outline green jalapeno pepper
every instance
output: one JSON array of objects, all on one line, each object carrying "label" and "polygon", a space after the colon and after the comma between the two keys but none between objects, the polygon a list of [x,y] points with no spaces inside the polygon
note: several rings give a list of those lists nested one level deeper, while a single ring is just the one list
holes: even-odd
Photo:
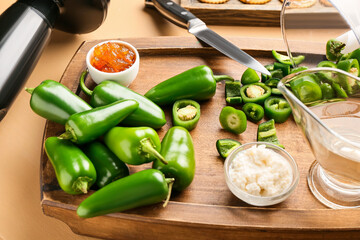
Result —
[{"label": "green jalapeno pepper", "polygon": [[269,120],[260,124],[259,123],[257,134],[257,141],[262,142],[268,142],[276,145],[282,148],[284,148],[284,147],[278,140],[276,133],[275,123],[274,119]]},{"label": "green jalapeno pepper", "polygon": [[276,70],[271,70],[269,71],[271,75],[270,76],[268,75],[262,74],[261,77],[262,75],[261,79],[261,82],[265,82],[269,79],[273,78],[278,79],[282,79],[284,77],[283,72],[281,69],[274,69]]},{"label": "green jalapeno pepper", "polygon": [[100,107],[94,109],[71,115],[65,125],[66,132],[59,136],[59,138],[64,139],[69,139],[77,144],[81,144],[89,142],[94,140],[99,137],[118,124],[127,116],[133,112],[138,108],[138,103],[133,100],[121,100],[111,104]]},{"label": "green jalapeno pepper", "polygon": [[134,165],[138,165],[150,162],[158,159],[165,164],[168,164],[163,157],[159,152],[161,149],[161,145],[159,137],[155,130],[149,127],[114,127],[108,132],[104,136],[104,141],[107,146],[119,159],[128,164]]},{"label": "green jalapeno pepper", "polygon": [[[348,59],[346,60],[338,61],[337,68],[345,71],[355,76],[358,76],[360,72],[359,69],[359,62],[355,59]],[[352,94],[358,90],[359,89],[359,85],[357,83],[354,79],[342,74],[339,74],[339,83],[346,92],[348,94]]]},{"label": "green jalapeno pepper", "polygon": [[226,81],[225,84],[225,90],[226,102],[230,104],[240,104],[242,103],[242,99],[240,93],[241,86],[241,82],[236,80],[234,81]]},{"label": "green jalapeno pepper", "polygon": [[238,110],[230,106],[225,106],[222,110],[220,114],[219,119],[221,125],[224,130],[237,134],[241,134],[242,133],[246,130],[247,126],[247,120],[246,116],[244,112],[240,110]]},{"label": "green jalapeno pepper", "polygon": [[257,122],[259,122],[264,116],[264,110],[262,106],[255,103],[246,103],[242,108],[242,109],[249,120],[256,123]]},{"label": "green jalapeno pepper", "polygon": [[30,105],[33,111],[37,114],[47,119],[64,125],[68,119],[72,114],[92,109],[89,105],[79,97],[72,92],[66,87],[60,83],[53,80],[45,80],[39,85],[35,88],[25,88],[25,90],[31,94]]},{"label": "green jalapeno pepper", "polygon": [[331,85],[335,92],[336,96],[336,97],[341,98],[347,98],[348,96],[345,90],[337,83],[333,82],[332,85]]},{"label": "green jalapeno pepper", "polygon": [[290,81],[290,86],[292,91],[295,95],[298,98],[304,103],[306,103],[316,101],[322,99],[322,92],[320,87],[318,83],[315,79],[314,75],[305,75]]},{"label": "green jalapeno pepper", "polygon": [[85,154],[76,146],[71,142],[67,140],[59,139],[56,137],[50,137],[46,139],[44,146],[47,155],[51,163],[54,168],[57,179],[61,189],[70,194],[76,194],[87,193],[88,190],[96,180],[96,171],[93,164]]},{"label": "green jalapeno pepper", "polygon": [[118,179],[125,177],[129,175],[129,169],[125,163],[123,162],[103,144],[97,141],[95,141],[85,145],[82,149],[87,156],[93,164],[96,170],[97,176],[96,185],[101,188],[110,183]]},{"label": "green jalapeno pepper", "polygon": [[174,103],[172,111],[173,121],[173,125],[176,126],[181,126],[185,128],[189,131],[193,130],[196,126],[200,118],[200,105],[196,102],[192,100],[179,100]]},{"label": "green jalapeno pepper", "polygon": [[281,79],[272,78],[268,80],[265,82],[265,86],[266,85],[271,88],[276,88],[280,80]]},{"label": "green jalapeno pepper", "polygon": [[162,109],[157,105],[145,97],[118,83],[114,81],[110,80],[104,81],[95,87],[92,91],[88,89],[85,85],[85,79],[87,75],[87,71],[84,71],[81,76],[80,81],[80,86],[83,92],[87,95],[91,96],[90,103],[93,107],[97,107],[107,105],[119,100],[123,100],[130,99],[137,101],[139,105],[138,109],[125,118],[121,123],[122,125],[131,126],[146,126],[151,127],[157,129],[162,127],[166,122],[165,115]]},{"label": "green jalapeno pepper", "polygon": [[291,66],[292,66],[294,62],[295,65],[298,65],[304,61],[305,60],[305,56],[301,55],[291,58],[293,59],[293,63],[291,61],[289,57],[285,55],[283,55],[279,53],[274,50],[272,50],[272,54],[273,56],[278,62]]},{"label": "green jalapeno pepper", "polygon": [[341,60],[352,59],[356,59],[360,64],[360,48],[357,49],[345,56],[344,54],[344,59],[340,59],[341,62]]},{"label": "green jalapeno pepper", "polygon": [[274,64],[274,70],[279,69],[282,71],[284,77],[285,76],[286,76],[290,74],[290,65],[282,63],[276,62]]},{"label": "green jalapeno pepper", "polygon": [[295,73],[306,70],[309,68],[305,66],[300,66],[302,67],[297,67],[290,70],[290,74]]},{"label": "green jalapeno pepper", "polygon": [[337,40],[333,39],[331,39],[327,42],[326,47],[326,58],[330,61],[339,61],[343,54],[340,52],[345,48],[346,44]]},{"label": "green jalapeno pepper", "polygon": [[163,139],[161,145],[161,155],[165,158],[168,163],[167,166],[160,161],[156,159],[153,163],[152,168],[160,170],[167,178],[174,178],[175,180],[173,187],[176,191],[181,191],[188,187],[193,180],[195,172],[195,155],[192,138],[188,131],[182,127],[176,126],[169,129]]},{"label": "green jalapeno pepper", "polygon": [[269,97],[269,98],[265,100],[264,105],[265,110],[265,114],[269,119],[273,119],[277,123],[282,123],[286,121],[289,117],[292,111],[290,106],[289,104],[284,98],[280,97]]},{"label": "green jalapeno pepper", "polygon": [[241,78],[241,82],[244,86],[245,85],[253,83],[261,81],[260,80],[260,78],[256,72],[256,71],[250,68],[249,68],[245,70]]},{"label": "green jalapeno pepper", "polygon": [[262,83],[258,82],[260,83],[255,83],[248,85],[243,86],[240,91],[241,95],[242,98],[244,103],[252,103],[263,104],[266,98],[268,98],[271,94],[271,88]]},{"label": "green jalapeno pepper", "polygon": [[335,98],[335,92],[331,85],[328,83],[323,83],[319,86],[321,87],[322,95],[322,99],[330,99]]},{"label": "green jalapeno pepper", "polygon": [[324,67],[337,68],[337,65],[334,63],[330,61],[323,61],[319,63],[318,63],[317,67]]},{"label": "green jalapeno pepper", "polygon": [[171,185],[174,179],[164,177],[163,173],[158,170],[152,169],[148,169],[133,174],[113,182],[97,191],[83,201],[79,206],[77,210],[77,215],[83,218],[89,218],[116,212],[119,212],[135,208],[149,205],[161,202],[166,199],[164,206],[165,207],[170,197],[171,191]]},{"label": "green jalapeno pepper", "polygon": [[281,91],[277,88],[272,88],[271,91],[271,95],[278,95],[282,96],[282,95]]},{"label": "green jalapeno pepper", "polygon": [[233,150],[241,145],[241,143],[235,140],[231,139],[218,139],[216,142],[216,147],[218,152],[221,157],[225,159]]},{"label": "green jalapeno pepper", "polygon": [[160,105],[164,105],[173,104],[175,101],[183,99],[199,100],[205,100],[209,99],[215,95],[216,89],[216,83],[222,80],[233,80],[231,76],[223,75],[215,76],[210,68],[207,66],[201,65],[188,70],[162,82],[155,86],[146,93],[145,96],[155,103]]}]

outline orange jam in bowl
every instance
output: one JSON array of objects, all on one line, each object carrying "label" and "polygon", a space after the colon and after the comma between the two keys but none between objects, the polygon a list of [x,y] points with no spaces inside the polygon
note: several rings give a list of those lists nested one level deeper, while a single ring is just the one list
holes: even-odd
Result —
[{"label": "orange jam in bowl", "polygon": [[132,49],[125,45],[117,42],[105,42],[104,44],[98,45],[94,48],[93,55],[90,61],[91,65],[98,70],[104,72],[112,73],[119,72],[123,71],[131,67],[134,63],[136,59],[136,54]]},{"label": "orange jam in bowl", "polygon": [[137,50],[134,46],[129,43],[123,41],[117,40],[109,40],[97,44],[90,49],[86,56],[86,65],[90,75],[93,81],[98,84],[103,81],[108,80],[112,80],[117,82],[124,86],[128,87],[136,77],[138,73],[140,66],[140,56]]}]

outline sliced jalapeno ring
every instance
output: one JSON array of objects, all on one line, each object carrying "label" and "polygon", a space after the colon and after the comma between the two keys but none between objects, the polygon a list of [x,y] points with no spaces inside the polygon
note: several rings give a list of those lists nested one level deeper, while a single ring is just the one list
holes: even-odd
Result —
[{"label": "sliced jalapeno ring", "polygon": [[173,122],[174,126],[181,126],[185,128],[189,131],[193,130],[196,126],[200,118],[200,105],[196,102],[192,100],[179,100],[174,103],[172,112],[173,118]]},{"label": "sliced jalapeno ring", "polygon": [[267,86],[263,83],[254,83],[252,84],[243,86],[240,91],[243,102],[246,103],[250,102],[259,104],[263,104],[266,98],[268,98],[271,94],[271,88]]},{"label": "sliced jalapeno ring", "polygon": [[259,122],[264,116],[264,110],[262,106],[255,103],[246,103],[243,107],[242,109],[249,120],[256,123],[257,122]]},{"label": "sliced jalapeno ring", "polygon": [[273,119],[277,123],[282,123],[286,121],[289,117],[292,111],[290,106],[288,102],[283,98],[279,97],[269,97],[269,98],[265,100],[264,106],[265,110],[265,114],[268,118]]}]

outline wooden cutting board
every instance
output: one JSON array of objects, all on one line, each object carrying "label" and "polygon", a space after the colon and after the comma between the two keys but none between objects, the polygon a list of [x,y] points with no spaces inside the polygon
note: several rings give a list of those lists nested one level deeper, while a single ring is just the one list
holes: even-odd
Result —
[{"label": "wooden cutting board", "polygon": [[[272,239],[349,239],[360,238],[360,209],[338,210],[329,209],[319,203],[307,187],[306,176],[314,157],[301,132],[292,118],[285,123],[276,125],[279,140],[298,163],[300,174],[300,182],[293,195],[284,202],[270,207],[253,207],[236,198],[226,186],[222,160],[217,153],[215,145],[216,140],[222,138],[232,138],[244,143],[256,141],[257,124],[249,122],[247,130],[242,135],[235,135],[221,129],[218,118],[221,110],[225,105],[224,90],[224,83],[218,83],[216,95],[210,100],[201,103],[201,117],[197,128],[191,131],[196,153],[196,171],[193,183],[182,193],[173,195],[166,209],[159,204],[88,219],[81,219],[76,214],[77,205],[91,194],[79,196],[68,195],[59,188],[54,171],[44,151],[42,151],[40,184],[41,190],[41,204],[44,214],[61,220],[67,224],[75,233],[109,239],[241,239],[257,239],[261,237]],[[246,68],[209,47],[203,47],[194,37],[160,37],[152,38],[121,39],[132,44],[138,49],[140,56],[140,70],[136,79],[129,87],[141,95],[158,83],[186,70],[202,64],[210,66],[216,74],[226,74],[239,79]],[[270,50],[284,50],[283,41],[270,39],[230,38],[233,43],[241,48],[265,65],[274,62]],[[85,57],[90,47],[102,41],[98,40],[83,43],[75,54],[61,78],[61,82],[75,92],[86,99],[79,89],[78,82],[81,73],[85,68]],[[291,44],[294,54],[302,53],[306,55],[306,62],[302,65],[314,66],[324,58],[325,45],[319,43],[303,42],[298,41]],[[61,134],[64,130],[63,126],[47,121],[44,131],[44,141],[47,137]],[[171,125],[171,113],[169,108],[164,108],[168,123],[158,131],[161,140]],[[130,167],[131,173],[151,167],[150,163],[140,166]],[[90,87],[95,86],[89,76],[85,83]]]}]

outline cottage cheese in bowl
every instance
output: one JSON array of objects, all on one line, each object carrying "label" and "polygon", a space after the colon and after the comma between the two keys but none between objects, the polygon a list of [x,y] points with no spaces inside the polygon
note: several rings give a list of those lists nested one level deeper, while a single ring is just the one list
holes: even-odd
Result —
[{"label": "cottage cheese in bowl", "polygon": [[280,155],[272,150],[266,148],[265,144],[257,146],[255,145],[250,148],[238,153],[233,160],[229,170],[230,178],[235,185],[242,190],[252,195],[269,197],[277,195],[281,193],[289,187],[292,181],[292,170],[288,161]]},{"label": "cottage cheese in bowl", "polygon": [[250,204],[257,206],[264,206],[276,204],[286,199],[294,190],[298,182],[299,175],[296,163],[292,157],[284,150],[272,144],[256,142],[245,144],[234,150],[228,157],[225,162],[225,169],[226,181],[229,188],[238,198]]}]

